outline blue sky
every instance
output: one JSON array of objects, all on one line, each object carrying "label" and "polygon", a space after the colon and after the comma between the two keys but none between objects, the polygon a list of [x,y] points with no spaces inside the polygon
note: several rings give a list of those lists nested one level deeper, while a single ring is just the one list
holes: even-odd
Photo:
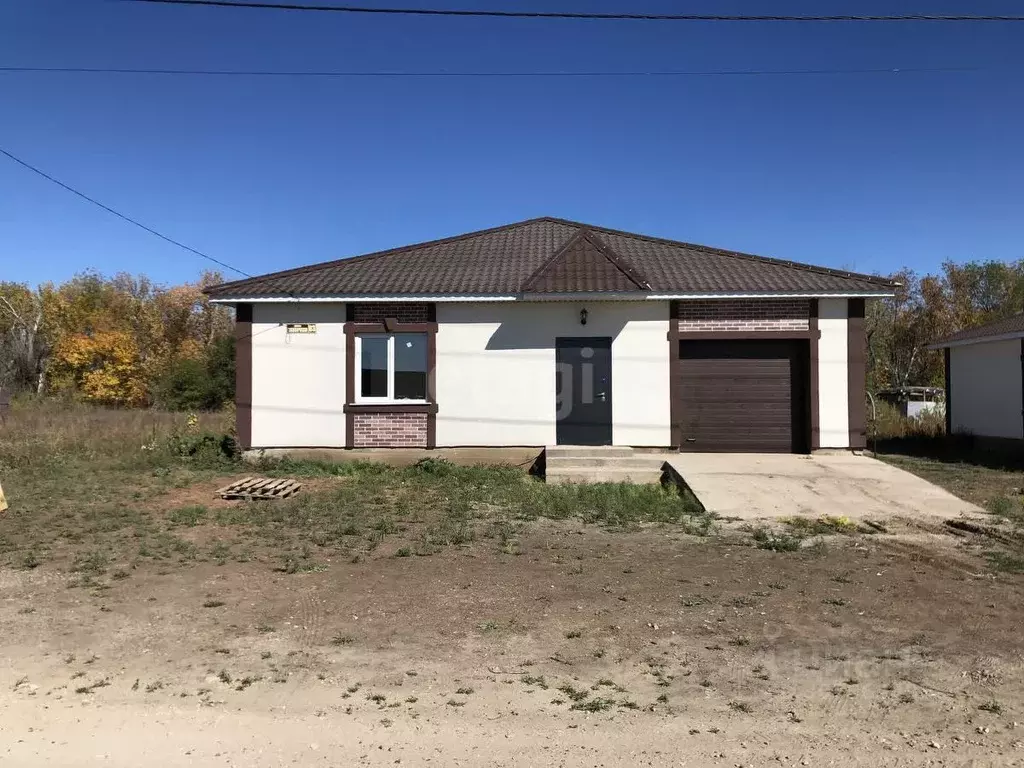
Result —
[{"label": "blue sky", "polygon": [[[626,23],[386,17],[139,5],[98,0],[4,0],[0,5],[0,65],[250,69],[585,70],[980,67],[973,73],[726,78],[279,79],[0,73],[0,146],[150,226],[253,274],[440,237],[540,215],[554,215],[627,230],[861,271],[934,270],[943,259],[1024,258],[1023,25]],[[62,280],[84,270],[143,272],[164,283],[194,279],[208,264],[102,212],[0,157],[0,278],[31,282]],[[560,0],[558,8],[695,12],[892,12],[892,2]],[[965,3],[922,0],[900,4],[900,12],[963,11]],[[971,12],[1020,12],[1014,1],[975,1]],[[461,0],[405,0],[405,4],[479,8],[497,4]],[[504,7],[544,9],[555,3],[506,0]]]}]

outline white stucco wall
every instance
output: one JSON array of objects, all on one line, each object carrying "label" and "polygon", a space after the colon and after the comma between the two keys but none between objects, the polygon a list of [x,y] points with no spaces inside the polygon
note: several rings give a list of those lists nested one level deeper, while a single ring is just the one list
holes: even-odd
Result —
[{"label": "white stucco wall", "polygon": [[[555,338],[585,336],[612,337],[612,377],[613,443],[618,445],[667,446],[670,442],[669,347],[667,340],[669,308],[666,301],[565,303],[561,302],[438,304],[436,391],[438,406],[436,436],[437,446],[549,445],[556,440]],[[589,313],[586,327],[579,324],[579,310],[585,306]]]},{"label": "white stucco wall", "polygon": [[[345,443],[345,367],[344,304],[284,304],[254,304],[253,309],[252,340],[252,447],[343,447]],[[286,334],[285,323],[316,323],[316,334]]]},{"label": "white stucco wall", "polygon": [[849,434],[848,379],[848,304],[846,299],[820,299],[818,304],[820,337],[818,347],[818,392],[820,448],[846,448],[850,446]]},{"label": "white stucco wall", "polygon": [[950,348],[951,406],[952,430],[982,436],[1013,438],[1024,438],[1021,408],[1021,344],[1019,339],[972,344]]}]

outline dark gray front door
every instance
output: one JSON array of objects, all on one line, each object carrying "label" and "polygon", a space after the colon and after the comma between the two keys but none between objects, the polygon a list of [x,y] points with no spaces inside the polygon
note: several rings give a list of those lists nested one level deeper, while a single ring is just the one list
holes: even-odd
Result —
[{"label": "dark gray front door", "polygon": [[611,338],[603,337],[556,338],[556,442],[561,445],[610,445],[612,441],[612,413]]}]

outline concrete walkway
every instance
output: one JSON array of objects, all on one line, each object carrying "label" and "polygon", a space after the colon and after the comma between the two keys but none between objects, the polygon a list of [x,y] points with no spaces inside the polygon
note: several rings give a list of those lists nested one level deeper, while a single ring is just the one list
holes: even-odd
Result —
[{"label": "concrete walkway", "polygon": [[788,516],[844,516],[857,520],[899,517],[939,520],[983,513],[981,509],[914,475],[867,456],[848,453],[804,455],[765,454],[711,454],[677,453],[665,455],[666,460],[676,469],[708,511],[727,517],[754,519]]}]

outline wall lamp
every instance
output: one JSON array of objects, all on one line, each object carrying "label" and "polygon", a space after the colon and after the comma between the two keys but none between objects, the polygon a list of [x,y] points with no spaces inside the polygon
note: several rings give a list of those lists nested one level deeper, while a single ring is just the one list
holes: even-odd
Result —
[{"label": "wall lamp", "polygon": [[588,317],[588,312],[586,308],[580,309],[580,321],[581,325],[586,325]]}]

